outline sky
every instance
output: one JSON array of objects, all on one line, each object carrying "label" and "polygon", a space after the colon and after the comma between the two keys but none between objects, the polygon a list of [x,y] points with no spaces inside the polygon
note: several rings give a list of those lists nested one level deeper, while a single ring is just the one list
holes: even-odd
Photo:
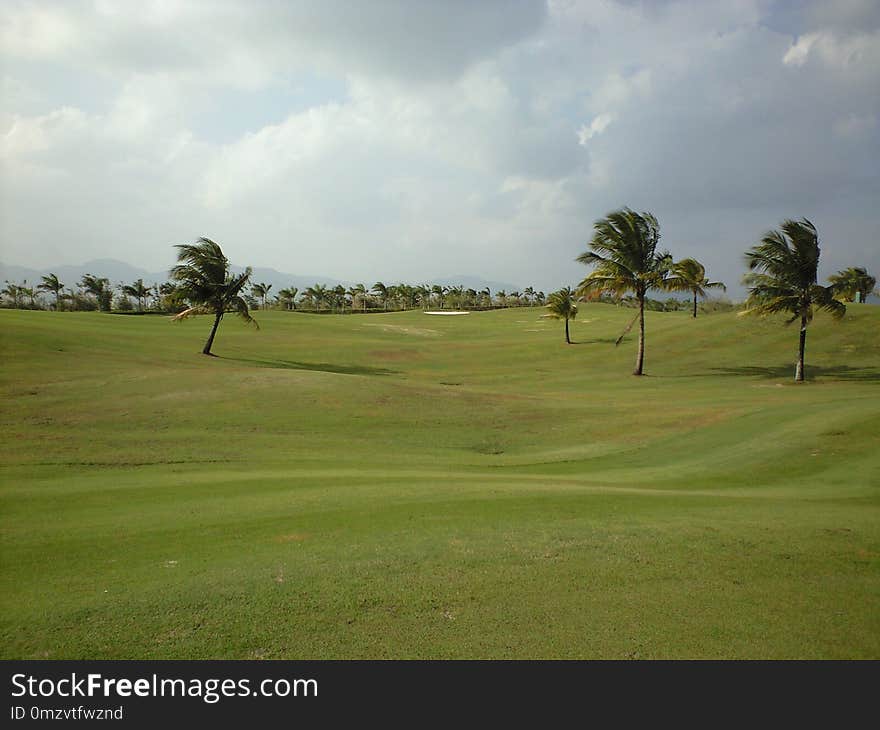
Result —
[{"label": "sky", "polygon": [[622,205],[657,215],[663,244],[676,258],[696,257],[737,295],[745,251],[784,219],[807,217],[818,227],[821,248],[820,277],[857,264],[880,273],[880,0],[702,0],[690,2],[614,0],[356,0],[278,1],[65,0],[61,2],[5,0],[0,6],[0,262],[38,269],[111,257],[154,272],[174,264],[174,245],[206,236],[217,241],[233,263],[363,282],[425,281],[460,273],[549,290],[576,283],[590,271],[574,258],[587,249],[594,221]]}]

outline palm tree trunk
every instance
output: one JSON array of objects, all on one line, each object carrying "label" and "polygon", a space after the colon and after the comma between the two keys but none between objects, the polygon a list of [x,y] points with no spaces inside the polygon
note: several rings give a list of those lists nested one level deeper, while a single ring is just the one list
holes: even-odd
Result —
[{"label": "palm tree trunk", "polygon": [[642,376],[643,372],[644,351],[645,339],[644,312],[644,294],[638,294],[639,308],[639,341],[635,368],[632,375]]},{"label": "palm tree trunk", "polygon": [[694,295],[693,306],[693,318],[697,318],[697,295],[695,291]]},{"label": "palm tree trunk", "polygon": [[565,332],[566,342],[567,344],[571,344],[569,333],[569,320],[567,317],[565,320]]},{"label": "palm tree trunk", "polygon": [[216,314],[214,323],[209,337],[203,349],[203,355],[211,355],[211,348],[220,322],[223,316],[222,312]]},{"label": "palm tree trunk", "polygon": [[804,382],[804,361],[805,345],[807,329],[807,325],[806,316],[802,315],[801,322],[798,359],[796,367],[795,382]]}]

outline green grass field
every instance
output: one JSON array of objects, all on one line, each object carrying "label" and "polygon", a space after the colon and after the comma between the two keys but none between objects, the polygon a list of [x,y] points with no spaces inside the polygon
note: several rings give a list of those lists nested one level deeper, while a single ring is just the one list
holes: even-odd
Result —
[{"label": "green grass field", "polygon": [[447,318],[405,313],[341,317],[259,312],[260,332],[230,318],[220,326],[213,359],[198,355],[210,327],[209,317],[173,324],[167,318],[2,310],[2,657],[15,658],[880,658],[880,307],[852,306],[842,322],[819,316],[808,333],[806,385],[792,383],[798,331],[777,321],[746,320],[727,314],[647,313],[647,378],[631,377],[635,338],[613,345],[632,310],[584,304],[566,347],[561,323],[541,319],[541,309],[514,309]]}]

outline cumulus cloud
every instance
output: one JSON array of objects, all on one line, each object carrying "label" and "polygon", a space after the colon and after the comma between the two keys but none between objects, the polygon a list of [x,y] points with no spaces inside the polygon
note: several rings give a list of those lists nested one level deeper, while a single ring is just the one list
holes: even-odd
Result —
[{"label": "cumulus cloud", "polygon": [[880,235],[876,218],[880,62],[877,25],[870,3],[849,2],[840,17],[829,18],[821,3],[797,7],[761,1],[636,3],[601,0],[497,3],[155,2],[132,9],[118,2],[10,2],[0,10],[4,94],[0,114],[0,259],[36,267],[111,255],[155,270],[169,264],[171,244],[208,234],[222,242],[236,262],[353,279],[423,279],[461,271],[551,289],[584,275],[572,259],[585,248],[593,220],[621,204],[657,213],[673,252],[703,259],[716,279],[739,280],[741,251],[781,218],[808,215],[821,227],[827,261],[880,267],[877,254],[858,247]]}]

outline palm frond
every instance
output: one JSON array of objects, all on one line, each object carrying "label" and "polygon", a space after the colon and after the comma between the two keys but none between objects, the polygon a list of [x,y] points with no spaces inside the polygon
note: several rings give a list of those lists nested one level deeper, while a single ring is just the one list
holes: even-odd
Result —
[{"label": "palm frond", "polygon": [[198,315],[209,313],[213,311],[203,306],[192,306],[178,313],[171,317],[171,321],[180,321],[187,318]]}]

